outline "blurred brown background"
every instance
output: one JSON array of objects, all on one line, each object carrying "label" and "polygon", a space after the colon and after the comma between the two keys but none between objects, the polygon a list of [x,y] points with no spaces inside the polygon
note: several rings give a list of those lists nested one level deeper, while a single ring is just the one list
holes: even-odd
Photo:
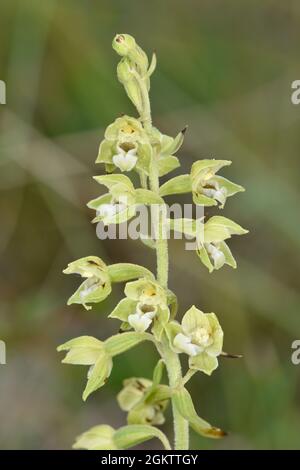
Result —
[{"label": "blurred brown background", "polygon": [[118,408],[114,398],[124,378],[131,375],[150,375],[157,357],[150,345],[143,345],[116,360],[108,386],[91,396],[85,404],[80,400],[87,368],[61,365],[55,346],[74,336],[89,334],[105,338],[118,329],[117,322],[106,320],[106,316],[122,296],[121,286],[114,289],[113,295],[90,311],[64,305],[78,284],[78,279],[60,273],[69,261],[91,254],[99,255],[108,263],[120,261],[137,262],[154,269],[154,255],[136,241],[101,241],[97,239],[86,202],[99,194],[99,187],[90,178],[103,170],[94,163],[104,128],[118,115],[135,113],[116,77],[117,57],[110,47],[113,35],[124,32],[132,34],[148,52],[157,50],[158,68],[152,79],[152,105],[155,124],[165,132],[174,135],[187,123],[189,130],[179,155],[184,173],[195,159],[210,157],[233,160],[233,166],[222,174],[247,187],[247,192],[229,200],[223,213],[250,229],[250,235],[232,240],[231,246],[238,262],[238,271],[226,268],[210,276],[194,253],[185,251],[182,241],[170,242],[171,268],[170,287],[178,293],[182,313],[192,304],[217,313],[225,331],[225,350],[244,354],[244,360],[223,362],[211,378],[199,374],[192,379],[191,385],[200,415],[231,432],[224,441],[209,441],[192,435],[192,448],[260,449],[300,448],[300,415],[299,382],[300,368],[291,363],[291,342],[300,337],[299,249],[300,245],[299,202],[300,107],[290,104],[291,82],[300,78],[300,3],[265,0],[189,1],[172,0],[145,2],[138,1],[78,0],[2,0],[0,8],[0,78],[7,83],[7,104],[0,106],[0,198],[1,218],[0,243],[0,338],[7,343],[7,365],[0,367],[0,448],[69,448],[76,435],[95,424],[123,425],[125,417]]}]

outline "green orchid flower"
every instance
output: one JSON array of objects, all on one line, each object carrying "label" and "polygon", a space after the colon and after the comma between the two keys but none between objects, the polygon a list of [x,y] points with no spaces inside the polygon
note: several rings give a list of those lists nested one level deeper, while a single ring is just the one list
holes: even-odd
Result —
[{"label": "green orchid flower", "polygon": [[189,368],[199,370],[209,375],[218,367],[218,361],[217,357],[222,353],[223,341],[223,331],[215,314],[213,313],[203,313],[193,305],[186,313],[183,318],[181,324],[181,332],[176,334],[173,341],[173,346],[178,353],[183,352],[189,355]]},{"label": "green orchid flower", "polygon": [[239,192],[244,191],[243,187],[232,182],[220,176],[216,176],[216,174],[222,167],[230,165],[231,161],[224,160],[204,159],[196,162],[192,165],[191,172],[191,179],[193,198],[195,204],[206,206],[213,206],[219,204],[221,208],[223,208],[227,198]]},{"label": "green orchid flower", "polygon": [[226,264],[236,269],[236,262],[225,240],[229,239],[233,235],[242,235],[248,233],[248,231],[244,229],[239,225],[227,218],[220,216],[214,216],[204,224],[203,233],[203,238],[198,239],[198,248],[197,253],[202,262],[208,269],[210,273],[214,270],[218,270]]},{"label": "green orchid flower", "polygon": [[83,336],[71,340],[61,345],[57,349],[57,351],[68,351],[62,362],[67,364],[82,365],[90,365],[87,376],[87,383],[83,395],[84,402],[90,394],[99,388],[103,386],[109,376],[110,376],[113,364],[111,356],[107,352],[105,348],[105,343],[93,337],[87,336]]},{"label": "green orchid flower", "polygon": [[116,318],[122,321],[124,329],[131,328],[140,333],[146,331],[151,325],[153,333],[160,338],[164,325],[168,322],[170,314],[168,306],[168,301],[166,292],[157,282],[144,278],[139,279],[139,280],[127,283],[125,287],[125,291],[126,298],[121,300],[114,310],[109,316],[111,318]]},{"label": "green orchid flower", "polygon": [[134,169],[144,171],[147,175],[152,156],[152,149],[148,137],[139,121],[133,117],[123,116],[118,118],[110,125],[106,128],[104,139],[101,143],[99,149],[99,153],[95,163],[105,163],[109,168],[113,170],[117,167],[123,172],[128,172]]},{"label": "green orchid flower", "polygon": [[86,304],[90,303],[98,303],[105,299],[111,292],[111,283],[106,264],[99,258],[95,256],[89,256],[77,260],[68,264],[68,267],[62,272],[65,274],[79,274],[85,280],[76,291],[68,300],[68,305],[75,304],[81,304],[88,310],[92,308]]},{"label": "green orchid flower", "polygon": [[168,404],[170,393],[169,388],[165,385],[153,385],[153,381],[143,378],[131,378],[123,381],[123,389],[118,393],[117,400],[120,408],[128,413],[127,424],[143,424],[160,425],[165,422],[164,412]]},{"label": "green orchid flower", "polygon": [[99,183],[107,187],[109,192],[97,198],[90,201],[87,205],[88,207],[97,211],[97,215],[93,220],[93,222],[98,222],[102,221],[105,225],[120,223],[127,221],[135,215],[136,211],[136,200],[134,187],[129,178],[124,175],[106,175],[104,176],[95,176],[94,179]]},{"label": "green orchid flower", "polygon": [[106,225],[113,224],[120,224],[130,219],[136,215],[136,210],[139,205],[144,205],[161,204],[162,200],[160,196],[150,190],[139,188],[140,189],[135,189],[131,181],[127,176],[119,174],[111,174],[113,175],[95,176],[94,178],[99,184],[103,185],[108,189],[108,193],[90,201],[87,205],[90,208],[97,211],[97,215],[93,220],[93,222],[102,222]]}]

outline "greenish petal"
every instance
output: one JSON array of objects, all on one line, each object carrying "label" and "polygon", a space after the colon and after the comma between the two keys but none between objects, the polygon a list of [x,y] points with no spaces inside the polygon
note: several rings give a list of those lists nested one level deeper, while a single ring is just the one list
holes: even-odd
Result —
[{"label": "greenish petal", "polygon": [[82,336],[73,339],[59,346],[57,349],[58,352],[64,351],[68,351],[65,357],[62,361],[64,363],[79,365],[91,365],[95,363],[104,348],[103,343],[99,340],[93,337],[87,336]]},{"label": "greenish petal", "polygon": [[126,175],[120,174],[109,174],[111,175],[107,175],[95,176],[93,177],[97,183],[98,183],[105,186],[106,188],[110,190],[113,186],[117,184],[121,184],[124,185],[124,190],[135,190],[131,181]]},{"label": "greenish petal", "polygon": [[206,314],[205,314],[194,306],[192,306],[185,314],[183,317],[182,322],[182,328],[184,333],[188,336],[190,335],[198,329],[201,328],[209,329],[209,322]]},{"label": "greenish petal", "polygon": [[213,264],[212,264],[208,254],[205,247],[203,246],[196,251],[196,252],[202,263],[206,266],[209,271],[209,273],[213,272],[214,268]]},{"label": "greenish petal", "polygon": [[111,285],[109,279],[104,284],[103,281],[96,277],[92,277],[85,280],[79,287],[76,291],[68,300],[67,305],[76,304],[81,304],[88,310],[92,308],[86,304],[93,303],[97,303],[103,301],[111,292]]},{"label": "greenish petal", "polygon": [[225,242],[220,242],[218,246],[218,249],[224,254],[225,258],[225,262],[230,266],[235,269],[237,266],[236,262],[228,246]]},{"label": "greenish petal", "polygon": [[112,158],[114,154],[114,145],[111,141],[103,140],[100,144],[98,155],[96,161],[96,163],[104,163],[110,165],[112,164]]}]

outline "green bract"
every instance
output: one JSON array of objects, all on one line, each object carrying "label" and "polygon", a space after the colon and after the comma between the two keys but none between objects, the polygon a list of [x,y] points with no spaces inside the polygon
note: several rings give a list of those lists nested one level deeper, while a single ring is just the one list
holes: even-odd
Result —
[{"label": "green bract", "polygon": [[[245,189],[217,174],[222,168],[231,164],[228,160],[205,159],[193,163],[190,173],[176,176],[160,184],[160,178],[180,166],[179,159],[175,155],[183,143],[186,127],[173,138],[165,134],[152,125],[151,107],[149,98],[150,78],[156,67],[156,54],[152,55],[151,62],[132,36],[118,33],[113,40],[113,48],[120,57],[117,67],[117,76],[138,113],[136,117],[122,115],[106,128],[96,162],[103,163],[107,174],[93,177],[99,184],[105,187],[106,192],[88,203],[88,207],[97,212],[93,222],[101,222],[106,225],[123,223],[137,216],[139,204],[151,206],[151,223],[155,230],[154,234],[149,230],[139,234],[139,240],[156,252],[157,270],[156,276],[145,267],[130,263],[117,263],[108,266],[97,256],[89,256],[70,263],[63,273],[80,275],[84,280],[75,293],[69,299],[68,304],[81,304],[87,309],[91,308],[90,304],[101,302],[110,294],[113,283],[125,283],[124,296],[108,316],[121,321],[119,332],[102,341],[91,336],[82,336],[70,340],[58,347],[58,351],[66,351],[64,363],[88,366],[87,382],[83,394],[83,400],[104,385],[110,376],[115,357],[148,340],[155,348],[160,357],[154,369],[152,380],[142,377],[127,378],[117,396],[119,407],[127,413],[127,425],[116,429],[108,425],[95,426],[78,437],[73,447],[77,449],[106,450],[120,450],[135,446],[156,437],[167,450],[171,449],[168,439],[156,426],[163,424],[165,420],[164,411],[171,400],[174,425],[174,449],[186,451],[189,447],[189,427],[201,435],[210,438],[221,438],[226,434],[198,416],[191,396],[186,387],[189,380],[198,370],[210,376],[217,367],[219,355],[227,356],[223,351],[223,331],[215,313],[205,313],[193,306],[184,315],[180,324],[176,319],[179,308],[178,299],[168,286],[169,260],[167,235],[171,229],[193,239],[197,254],[210,273],[226,264],[237,267],[227,243],[232,236],[246,234],[247,230],[228,218],[214,215],[210,218],[166,218],[167,210],[163,197],[175,194],[191,193],[194,204],[202,206],[214,206],[223,208],[228,197]],[[182,353],[188,356],[188,369],[183,375],[180,357]],[[138,176],[132,183],[132,171],[136,172]],[[137,218],[132,224],[140,223]]]},{"label": "green bract", "polygon": [[176,335],[173,342],[173,347],[179,352],[184,352],[190,356],[189,363],[190,368],[199,370],[209,375],[218,367],[218,361],[217,357],[221,354],[223,343],[223,331],[214,313],[205,313],[192,306],[183,317],[181,325],[181,332]]},{"label": "green bract", "polygon": [[86,279],[72,296],[68,299],[68,305],[75,303],[84,305],[83,306],[88,310],[92,308],[86,304],[91,303],[100,302],[106,298],[111,292],[111,284],[108,272],[107,271],[107,267],[101,259],[95,256],[88,256],[68,264],[68,267],[63,272],[66,274],[77,274]]}]

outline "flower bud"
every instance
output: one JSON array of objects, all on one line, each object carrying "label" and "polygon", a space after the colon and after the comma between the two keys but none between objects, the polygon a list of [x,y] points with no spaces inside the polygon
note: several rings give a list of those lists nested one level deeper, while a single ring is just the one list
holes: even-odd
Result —
[{"label": "flower bud", "polygon": [[136,43],[135,39],[131,36],[127,34],[118,34],[114,37],[113,41],[112,46],[115,51],[121,56],[128,56],[131,51],[136,47]]}]

